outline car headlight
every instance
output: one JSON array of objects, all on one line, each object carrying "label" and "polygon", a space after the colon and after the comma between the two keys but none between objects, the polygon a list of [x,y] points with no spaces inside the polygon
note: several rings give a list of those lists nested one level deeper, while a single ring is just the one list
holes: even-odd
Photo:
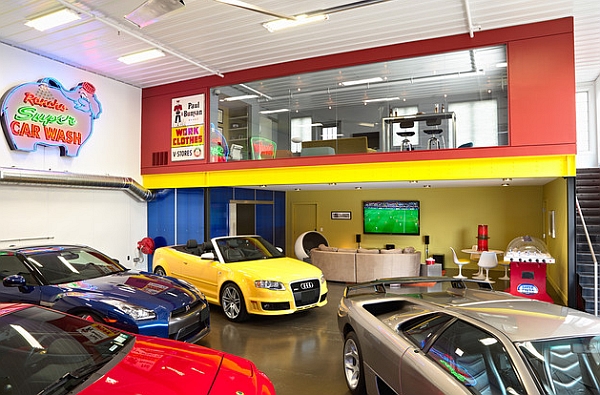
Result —
[{"label": "car headlight", "polygon": [[108,304],[122,311],[126,314],[130,316],[137,321],[147,320],[156,318],[156,315],[154,311],[135,305],[112,299],[106,299],[101,301]]},{"label": "car headlight", "polygon": [[255,280],[254,285],[258,288],[262,288],[272,290],[276,290],[280,291],[285,290],[285,286],[281,282],[277,281],[265,280]]}]

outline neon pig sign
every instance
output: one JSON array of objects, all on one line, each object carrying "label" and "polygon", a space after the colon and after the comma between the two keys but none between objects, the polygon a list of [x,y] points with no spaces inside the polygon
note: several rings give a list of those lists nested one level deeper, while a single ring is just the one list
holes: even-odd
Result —
[{"label": "neon pig sign", "polygon": [[101,105],[96,96],[94,86],[88,82],[83,82],[68,91],[59,82],[51,78],[45,78],[34,83],[27,83],[20,85],[5,93],[1,101],[0,117],[3,131],[11,149],[31,152],[36,150],[38,145],[59,147],[61,156],[77,156],[81,147],[90,136],[92,131],[93,121],[98,118],[102,111]]}]

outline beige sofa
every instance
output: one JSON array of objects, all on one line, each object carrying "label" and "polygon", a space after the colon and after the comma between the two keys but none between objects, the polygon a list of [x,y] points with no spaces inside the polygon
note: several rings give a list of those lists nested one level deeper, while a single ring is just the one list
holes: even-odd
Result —
[{"label": "beige sofa", "polygon": [[396,277],[411,277],[420,275],[421,259],[421,253],[411,248],[404,249],[386,250],[359,249],[355,250],[321,246],[311,250],[310,257],[312,264],[320,268],[328,281],[348,282],[352,283],[370,281],[383,278]]}]

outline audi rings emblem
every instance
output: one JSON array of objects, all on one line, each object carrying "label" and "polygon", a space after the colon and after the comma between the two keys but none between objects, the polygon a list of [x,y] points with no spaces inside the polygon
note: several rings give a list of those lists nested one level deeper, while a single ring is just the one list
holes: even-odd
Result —
[{"label": "audi rings emblem", "polygon": [[314,286],[312,282],[302,282],[304,283],[300,283],[300,288],[303,290],[307,290],[313,288]]}]

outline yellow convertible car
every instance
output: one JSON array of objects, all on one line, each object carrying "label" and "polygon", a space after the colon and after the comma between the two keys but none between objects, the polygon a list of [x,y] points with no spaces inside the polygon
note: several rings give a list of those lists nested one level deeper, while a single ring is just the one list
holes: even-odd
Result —
[{"label": "yellow convertible car", "polygon": [[225,314],[229,320],[240,322],[246,320],[250,314],[269,315],[280,315],[322,306],[327,303],[327,285],[321,270],[311,264],[287,257],[277,248],[258,235],[249,236],[229,236],[212,238],[210,242],[199,244],[194,240],[190,240],[184,245],[177,245],[158,248],[154,253],[153,270],[155,274],[175,277],[190,282],[202,291],[210,303],[221,305]]}]

